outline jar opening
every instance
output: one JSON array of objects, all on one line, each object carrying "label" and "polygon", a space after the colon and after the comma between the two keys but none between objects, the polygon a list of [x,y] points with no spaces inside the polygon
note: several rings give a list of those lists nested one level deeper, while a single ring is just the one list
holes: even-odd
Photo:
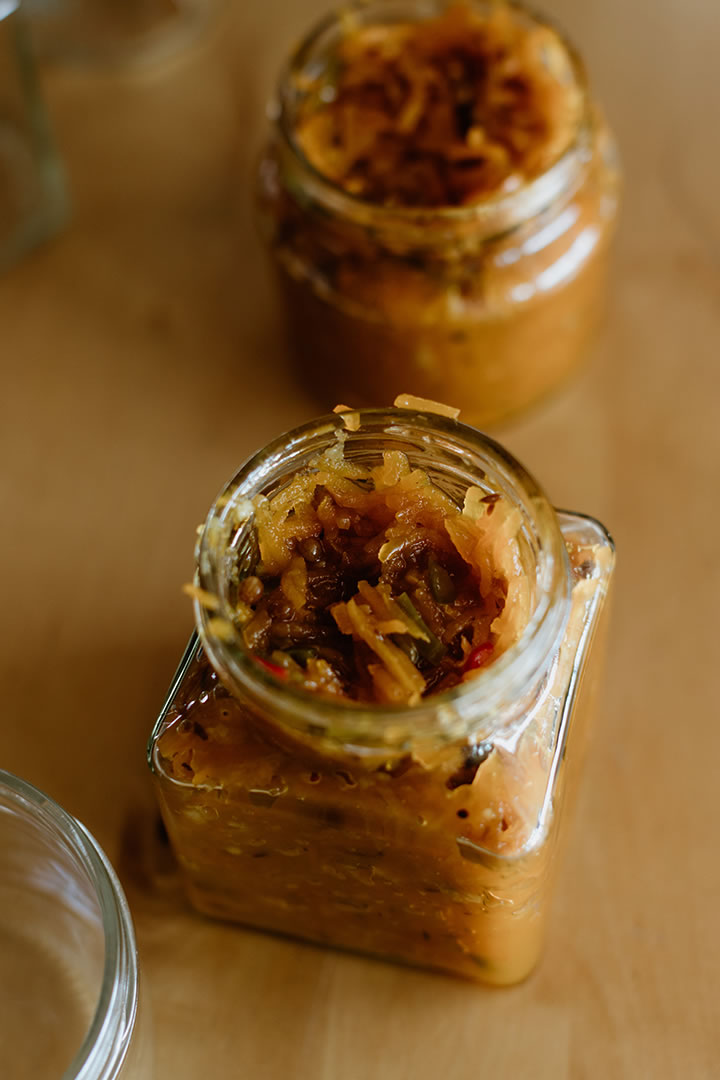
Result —
[{"label": "jar opening", "polygon": [[[218,497],[211,510],[198,545],[198,586],[218,599],[219,609],[213,612],[196,599],[196,619],[202,643],[219,676],[232,692],[293,728],[359,746],[403,746],[422,737],[456,739],[464,732],[506,724],[515,707],[532,693],[558,644],[567,618],[570,588],[567,555],[553,510],[534,480],[504,449],[471,427],[434,414],[399,409],[360,409],[358,430],[347,430],[341,416],[329,415],[280,437],[248,461]],[[369,705],[323,697],[280,682],[256,663],[234,623],[232,595],[238,572],[250,569],[256,556],[249,499],[259,494],[271,496],[340,440],[346,459],[377,464],[384,449],[399,449],[460,507],[468,487],[479,486],[502,494],[520,511],[522,543],[533,595],[531,616],[518,641],[471,681],[423,699],[416,705]],[[233,632],[218,635],[213,628],[218,614]]]},{"label": "jar opening", "polygon": [[[566,62],[568,77],[579,98],[578,121],[564,146],[542,172],[526,179],[512,191],[498,190],[469,205],[385,205],[356,195],[315,167],[301,145],[296,132],[297,119],[308,92],[307,87],[326,77],[335,59],[335,50],[349,29],[417,22],[442,15],[449,6],[446,0],[359,0],[327,16],[314,27],[291,56],[280,78],[273,112],[278,135],[278,167],[285,175],[286,186],[304,202],[345,222],[403,236],[405,242],[429,243],[428,229],[438,241],[450,231],[467,228],[487,239],[501,234],[534,217],[564,197],[569,197],[580,185],[592,153],[594,135],[584,67],[580,57],[561,31],[523,4],[510,2],[503,6],[521,23],[551,30]],[[463,0],[469,8],[483,14],[499,7],[488,0]]]}]

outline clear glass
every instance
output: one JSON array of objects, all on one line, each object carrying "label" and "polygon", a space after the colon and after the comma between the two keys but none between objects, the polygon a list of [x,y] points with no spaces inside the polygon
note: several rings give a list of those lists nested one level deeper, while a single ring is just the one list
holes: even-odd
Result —
[{"label": "clear glass", "polygon": [[10,1080],[151,1080],[152,1070],[148,1007],[140,988],[134,932],[126,899],[107,858],[87,830],[38,789],[0,769],[0,978],[3,988],[3,1006],[0,1012],[0,1042],[3,1076]]},{"label": "clear glass", "polygon": [[[554,512],[534,480],[497,443],[459,422],[402,410],[364,410],[358,431],[343,432],[345,457],[370,466],[379,463],[384,448],[400,448],[459,504],[470,484],[504,494],[522,513],[522,551],[534,597],[531,618],[519,641],[473,680],[413,706],[367,706],[310,696],[272,678],[246,652],[240,635],[218,639],[210,613],[196,605],[199,636],[192,639],[150,740],[149,754],[163,815],[192,903],[205,913],[267,929],[500,984],[514,983],[527,975],[538,959],[570,765],[578,760],[596,681],[605,602],[614,564],[613,546],[604,528],[590,518]],[[333,415],[284,436],[248,462],[213,504],[198,549],[198,583],[220,598],[220,616],[231,614],[238,559],[251,559],[252,523],[238,524],[238,500],[279,489],[320,450],[333,446],[344,425]]]},{"label": "clear glass", "polygon": [[29,44],[27,30],[16,0],[0,0],[0,271],[6,269],[21,256],[59,230],[67,217],[67,199],[62,169],[50,135],[47,118],[41,99]]},{"label": "clear glass", "polygon": [[23,0],[39,55],[58,61],[91,65],[124,66],[162,61],[191,44],[206,28],[224,0]]},{"label": "clear glass", "polygon": [[[610,242],[617,213],[619,180],[616,146],[601,115],[589,97],[582,61],[566,41],[568,63],[586,104],[572,145],[547,171],[511,193],[490,197],[474,206],[432,209],[392,208],[363,202],[321,176],[304,156],[294,137],[295,118],[305,89],[331,67],[337,42],[346,29],[349,9],[358,25],[419,20],[443,11],[444,0],[370,0],[328,17],[311,31],[292,56],[279,82],[271,139],[258,167],[257,198],[260,223],[270,249],[297,374],[327,408],[337,403],[381,405],[404,391],[462,406],[464,418],[485,428],[541,399],[576,369],[603,311]],[[513,5],[517,18],[547,25],[520,5]],[[483,11],[490,5],[478,0],[473,5]]]}]

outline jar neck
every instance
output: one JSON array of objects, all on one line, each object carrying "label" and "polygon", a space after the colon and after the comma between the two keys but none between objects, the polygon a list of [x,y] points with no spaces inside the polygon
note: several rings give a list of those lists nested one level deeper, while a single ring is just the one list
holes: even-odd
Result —
[{"label": "jar neck", "polygon": [[[208,657],[228,690],[256,711],[297,732],[347,748],[401,752],[474,737],[484,739],[513,730],[542,684],[561,640],[569,611],[570,581],[567,555],[554,511],[533,478],[498,444],[471,427],[437,415],[401,409],[359,409],[360,427],[348,432],[341,417],[333,414],[287,433],[250,459],[223,490],[211,508],[197,548],[197,581],[203,591],[216,597],[220,609],[210,611],[197,599],[195,609],[198,631]],[[355,702],[321,697],[279,682],[254,661],[232,619],[238,571],[250,570],[255,560],[251,499],[259,493],[271,497],[299,472],[311,469],[318,455],[340,446],[346,459],[370,468],[381,463],[384,449],[400,450],[461,508],[466,490],[473,485],[501,495],[521,514],[518,541],[531,592],[531,616],[518,641],[475,678],[411,706],[360,705]],[[217,633],[219,615],[223,633]]]},{"label": "jar neck", "polygon": [[[429,253],[452,246],[463,254],[526,223],[549,209],[562,207],[583,184],[594,152],[596,123],[589,100],[586,74],[580,57],[557,27],[551,26],[565,50],[571,78],[581,97],[577,124],[563,152],[543,172],[527,180],[512,191],[489,194],[484,200],[465,206],[417,207],[379,205],[354,196],[318,171],[307,158],[296,138],[296,126],[306,87],[328,63],[344,34],[350,17],[353,27],[417,21],[441,14],[447,6],[446,0],[362,0],[321,21],[296,48],[280,78],[271,112],[275,130],[273,152],[268,167],[277,173],[271,180],[307,213],[314,214],[322,225],[332,221],[358,233],[371,234],[374,245],[395,252]],[[521,4],[509,2],[507,6],[520,19],[542,28],[552,25]],[[487,0],[473,0],[472,7],[490,11],[495,5]]]}]

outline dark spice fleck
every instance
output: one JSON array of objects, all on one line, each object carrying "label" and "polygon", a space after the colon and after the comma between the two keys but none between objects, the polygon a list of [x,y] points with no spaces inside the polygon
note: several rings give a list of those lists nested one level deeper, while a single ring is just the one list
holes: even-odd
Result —
[{"label": "dark spice fleck", "polygon": [[458,101],[454,108],[455,116],[455,123],[460,138],[465,139],[466,136],[473,123],[473,114],[474,110],[472,101]]},{"label": "dark spice fleck", "polygon": [[446,785],[451,791],[463,785],[472,783],[479,767],[487,758],[492,751],[493,745],[489,742],[482,742],[465,749],[465,756],[462,766],[446,780]]},{"label": "dark spice fleck", "polygon": [[469,814],[467,809],[462,808],[457,811],[457,817],[464,819],[468,818]]},{"label": "dark spice fleck", "polygon": [[501,499],[501,495],[497,493],[491,493],[480,501],[488,506],[487,515],[489,516],[494,512],[495,504]]}]

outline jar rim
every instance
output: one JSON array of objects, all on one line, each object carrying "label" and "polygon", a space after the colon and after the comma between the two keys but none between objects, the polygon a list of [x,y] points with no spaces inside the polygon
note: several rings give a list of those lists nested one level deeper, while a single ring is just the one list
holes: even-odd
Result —
[{"label": "jar rim", "polygon": [[[281,71],[269,112],[285,148],[302,172],[306,195],[326,210],[361,225],[379,228],[419,228],[433,224],[451,226],[471,225],[486,236],[496,235],[534,217],[565,194],[570,194],[578,187],[591,153],[595,134],[595,120],[590,101],[587,73],[581,56],[566,34],[556,23],[521,0],[506,0],[506,6],[541,26],[553,29],[566,52],[581,99],[580,115],[574,137],[543,172],[525,181],[513,191],[490,194],[479,202],[465,206],[385,206],[354,195],[326,176],[313,165],[294,136],[294,94],[296,77],[323,36],[350,16],[365,14],[373,8],[386,12],[390,6],[387,0],[351,0],[347,4],[328,13],[316,22],[292,52]],[[446,0],[398,0],[419,7],[431,17],[447,8]],[[473,6],[489,6],[487,0],[470,0]]]},{"label": "jar rim", "polygon": [[[360,747],[406,743],[408,729],[418,738],[432,734],[455,738],[459,730],[478,730],[484,716],[487,729],[499,730],[503,705],[507,711],[507,684],[530,688],[559,644],[568,616],[570,600],[570,571],[567,553],[553,509],[537,482],[511,454],[488,436],[467,425],[438,414],[401,408],[353,410],[361,418],[358,431],[348,431],[340,414],[328,414],[280,436],[245,462],[213,503],[197,544],[197,582],[202,590],[218,598],[219,610],[210,612],[196,596],[194,603],[197,629],[206,653],[223,682],[297,730],[306,729],[309,711],[317,733]],[[341,439],[346,445],[361,436],[408,441],[411,429],[426,445],[470,459],[474,453],[483,480],[490,466],[493,484],[522,495],[525,517],[536,531],[536,604],[519,640],[471,680],[411,705],[360,704],[346,699],[337,701],[281,683],[254,661],[238,630],[227,641],[212,632],[212,618],[219,615],[232,626],[233,610],[227,595],[228,549],[223,542],[235,529],[235,541],[246,536],[252,519],[238,525],[234,515],[237,502],[263,492],[273,475],[304,456],[306,460]]]},{"label": "jar rim", "polygon": [[102,981],[93,1016],[81,1045],[63,1075],[63,1080],[114,1080],[126,1057],[138,1010],[138,969],[135,936],[128,904],[116,874],[103,850],[86,827],[61,807],[57,802],[30,783],[0,768],[0,794],[60,839],[70,854],[87,875],[100,909],[104,942],[104,964]]}]

